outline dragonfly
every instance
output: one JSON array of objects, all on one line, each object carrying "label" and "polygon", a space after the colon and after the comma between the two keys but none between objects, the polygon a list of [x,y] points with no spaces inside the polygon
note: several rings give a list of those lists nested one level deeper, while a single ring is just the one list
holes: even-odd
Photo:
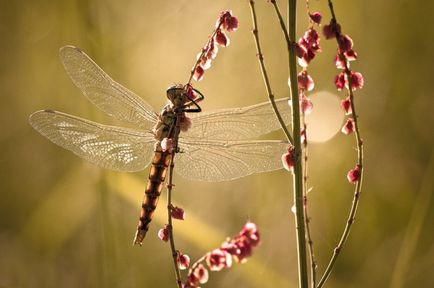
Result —
[{"label": "dragonfly", "polygon": [[[205,97],[197,89],[187,90],[185,85],[173,85],[166,90],[168,101],[160,113],[156,113],[153,108],[140,97],[114,80],[106,73],[86,54],[79,48],[72,46],[65,46],[60,49],[60,59],[71,80],[92,103],[107,114],[134,127],[130,128],[106,125],[54,110],[39,110],[30,115],[29,122],[34,129],[54,143],[72,152],[82,158],[100,167],[117,171],[132,172],[144,170],[147,166],[151,166],[133,244],[142,245],[163,187],[168,169],[175,154],[177,158],[175,172],[182,177],[189,180],[215,182],[232,180],[253,174],[282,169],[281,155],[287,151],[288,143],[280,140],[251,140],[280,128],[271,105],[267,102],[241,108],[222,109],[205,113],[197,103]],[[287,98],[277,99],[276,104],[283,118],[289,125],[290,109]]]}]

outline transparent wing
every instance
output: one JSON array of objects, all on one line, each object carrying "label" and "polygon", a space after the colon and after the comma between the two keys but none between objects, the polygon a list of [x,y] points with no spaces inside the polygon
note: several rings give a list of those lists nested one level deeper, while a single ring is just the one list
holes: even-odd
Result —
[{"label": "transparent wing", "polygon": [[288,143],[281,141],[274,140],[254,141],[213,141],[179,138],[179,145],[181,152],[176,154],[174,171],[186,179],[214,182],[231,180],[246,176],[255,173],[271,171],[283,168],[281,161],[281,155],[287,151]]},{"label": "transparent wing", "polygon": [[[188,114],[192,119],[192,126],[188,131],[182,134],[187,137],[203,139],[226,140],[241,140],[252,139],[264,134],[277,130],[280,126],[278,121],[269,102],[265,102],[255,105],[241,108],[225,109],[197,114]],[[281,115],[286,124],[289,125],[291,121],[290,108],[288,104],[288,99],[283,98],[276,100],[276,104]]]},{"label": "transparent wing", "polygon": [[120,120],[126,121],[137,125],[143,128],[151,128],[157,120],[157,116],[153,111],[152,107],[141,98],[134,93],[113,80],[91,59],[82,51],[78,47],[66,46],[60,49],[60,57],[66,71],[74,83],[93,104],[108,114]]},{"label": "transparent wing", "polygon": [[142,170],[149,164],[153,151],[153,145],[155,141],[152,133],[144,131],[104,125],[100,124],[60,112],[50,110],[36,111],[29,117],[29,121],[33,128],[54,143],[70,151],[92,163],[104,168],[120,171],[137,171]]}]

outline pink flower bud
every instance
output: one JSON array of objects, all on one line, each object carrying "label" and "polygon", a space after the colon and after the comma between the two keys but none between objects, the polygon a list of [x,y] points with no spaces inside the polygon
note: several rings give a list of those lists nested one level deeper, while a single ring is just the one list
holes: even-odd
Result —
[{"label": "pink flower bud", "polygon": [[223,250],[219,249],[215,249],[207,255],[206,259],[206,263],[207,263],[211,271],[219,271],[225,268],[227,268],[231,267],[232,263],[232,259],[230,255],[230,254]]},{"label": "pink flower bud", "polygon": [[344,125],[341,130],[342,132],[343,133],[347,135],[355,131],[355,124],[353,119],[351,118],[349,118]]},{"label": "pink flower bud", "polygon": [[299,89],[302,89],[306,91],[310,91],[313,90],[314,86],[314,82],[312,78],[307,72],[305,69],[304,71],[300,72],[297,76],[298,83]]},{"label": "pink flower bud", "polygon": [[204,73],[204,69],[199,65],[198,65],[195,70],[194,72],[193,79],[197,81],[198,81],[202,80]]},{"label": "pink flower bud", "polygon": [[232,11],[228,10],[230,11],[225,11],[221,12],[221,18],[222,23],[221,27],[229,32],[236,31],[236,30],[238,27],[238,20],[236,17],[232,16]]},{"label": "pink flower bud", "polygon": [[348,172],[347,177],[348,181],[353,184],[354,184],[360,180],[361,173],[361,169],[359,165],[356,165],[355,168],[352,169]]},{"label": "pink flower bud", "polygon": [[321,13],[319,12],[314,12],[310,14],[309,15],[310,18],[314,23],[319,24],[320,24],[322,17]]},{"label": "pink flower bud", "polygon": [[345,98],[347,99],[342,100],[341,105],[342,109],[344,110],[346,115],[348,115],[352,113],[351,106],[351,102],[350,97]]},{"label": "pink flower bud", "polygon": [[193,272],[193,274],[198,281],[199,283],[203,284],[207,282],[209,278],[209,274],[207,269],[201,264],[199,264]]},{"label": "pink flower bud", "polygon": [[179,207],[173,206],[171,206],[171,210],[170,213],[171,211],[171,215],[174,219],[183,220],[184,220],[184,214],[185,214],[183,209]]},{"label": "pink flower bud", "polygon": [[338,74],[335,79],[335,85],[338,91],[341,91],[346,84],[347,83],[346,78],[346,76],[344,72],[342,72]]},{"label": "pink flower bud", "polygon": [[340,36],[338,39],[339,48],[343,51],[345,52],[351,50],[353,47],[353,40],[347,35],[340,35]]},{"label": "pink flower bud", "polygon": [[364,83],[364,78],[362,74],[358,72],[351,72],[350,79],[351,85],[351,89],[353,90],[360,89],[363,87]]},{"label": "pink flower bud", "polygon": [[356,60],[358,56],[356,52],[354,50],[350,49],[350,50],[344,52],[345,58],[346,56],[347,61],[352,61]]},{"label": "pink flower bud", "polygon": [[177,263],[178,267],[180,270],[184,270],[188,268],[190,264],[190,257],[188,255],[184,254],[179,251],[178,252],[177,259]]},{"label": "pink flower bud", "polygon": [[166,223],[163,228],[158,231],[158,236],[162,241],[167,242],[169,238],[169,235],[168,226]]},{"label": "pink flower bud", "polygon": [[313,108],[313,105],[310,99],[304,95],[303,95],[300,100],[300,110],[305,114],[310,114]]},{"label": "pink flower bud", "polygon": [[259,245],[260,240],[260,236],[259,231],[256,225],[257,224],[255,224],[251,222],[247,222],[243,227],[242,230],[239,235],[246,238],[244,239],[253,247],[255,247]]},{"label": "pink flower bud", "polygon": [[329,25],[324,25],[323,28],[323,33],[326,39],[328,39],[335,38],[337,34],[339,34],[341,33],[341,29],[340,25],[332,20]]},{"label": "pink flower bud", "polygon": [[215,42],[221,46],[226,47],[230,44],[230,40],[229,39],[224,32],[219,29],[216,33],[214,37]]},{"label": "pink flower bud", "polygon": [[288,152],[282,155],[282,162],[285,169],[289,171],[292,171],[295,164],[295,150],[294,146],[290,145],[288,149]]}]

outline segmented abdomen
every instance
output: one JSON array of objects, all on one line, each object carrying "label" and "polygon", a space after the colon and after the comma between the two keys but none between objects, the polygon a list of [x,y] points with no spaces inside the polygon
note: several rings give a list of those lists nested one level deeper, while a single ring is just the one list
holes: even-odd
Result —
[{"label": "segmented abdomen", "polygon": [[164,152],[160,151],[155,151],[151,166],[149,177],[142,205],[139,221],[137,228],[136,234],[134,240],[134,244],[138,244],[141,245],[148,229],[158,202],[163,186],[168,168],[170,164],[172,158],[172,154],[168,151]]}]

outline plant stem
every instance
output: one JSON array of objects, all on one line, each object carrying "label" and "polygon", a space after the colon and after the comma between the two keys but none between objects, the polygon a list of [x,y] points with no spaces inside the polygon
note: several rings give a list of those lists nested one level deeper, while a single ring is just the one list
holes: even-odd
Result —
[{"label": "plant stem", "polygon": [[290,88],[292,103],[292,115],[294,147],[296,158],[293,176],[294,201],[296,209],[295,223],[297,235],[297,249],[298,261],[299,283],[299,287],[304,288],[308,287],[307,259],[306,252],[305,229],[303,202],[303,174],[301,156],[302,152],[300,134],[301,134],[300,123],[300,106],[298,90],[295,43],[296,29],[296,0],[288,0],[288,32],[290,44],[288,43],[289,51],[289,66]]},{"label": "plant stem", "polygon": [[[344,54],[340,53],[342,59],[345,65],[345,72],[347,76],[349,89],[348,87],[351,104],[351,109],[353,117],[355,129],[355,134],[357,149],[357,164],[360,170],[360,178],[355,187],[354,195],[350,211],[347,220],[347,222],[337,246],[334,250],[333,254],[325,271],[318,284],[317,288],[322,287],[330,275],[343,246],[348,238],[351,230],[352,225],[354,221],[358,206],[362,187],[363,179],[363,141],[362,141],[359,129],[358,115],[357,115],[354,103],[354,95],[353,91],[351,87],[351,71],[348,66],[347,61]],[[332,21],[337,22],[335,14],[331,0],[328,0],[330,10],[332,17]],[[336,40],[338,41],[340,35],[337,31]]]},{"label": "plant stem", "polygon": [[306,121],[305,114],[306,113],[302,112],[302,120],[304,135],[303,147],[304,153],[303,161],[304,163],[303,168],[304,166],[304,174],[303,180],[304,184],[303,186],[304,208],[304,212],[306,231],[306,237],[308,244],[311,272],[310,277],[311,287],[316,287],[316,270],[317,266],[314,253],[313,242],[310,231],[310,223],[311,219],[308,215],[308,200],[307,196],[308,192],[308,187],[307,183],[308,179],[308,153],[307,130],[307,126]]},{"label": "plant stem", "polygon": [[175,246],[174,233],[173,234],[172,218],[171,211],[172,207],[171,200],[173,184],[173,179],[174,157],[177,153],[173,153],[171,162],[169,170],[169,180],[167,185],[168,197],[167,205],[168,213],[168,224],[169,238],[172,255],[174,265],[176,281],[178,287],[181,288],[182,284],[179,267],[178,268],[177,261],[178,253]]},{"label": "plant stem", "polygon": [[249,1],[250,6],[253,25],[252,34],[253,32],[256,47],[258,60],[260,65],[260,67],[264,82],[267,92],[268,98],[275,114],[286,137],[288,142],[292,144],[293,143],[293,139],[289,131],[286,126],[284,121],[278,110],[274,100],[274,93],[273,95],[267,72],[265,66],[262,50],[260,45],[258,28],[255,8],[255,4],[254,0]]}]

